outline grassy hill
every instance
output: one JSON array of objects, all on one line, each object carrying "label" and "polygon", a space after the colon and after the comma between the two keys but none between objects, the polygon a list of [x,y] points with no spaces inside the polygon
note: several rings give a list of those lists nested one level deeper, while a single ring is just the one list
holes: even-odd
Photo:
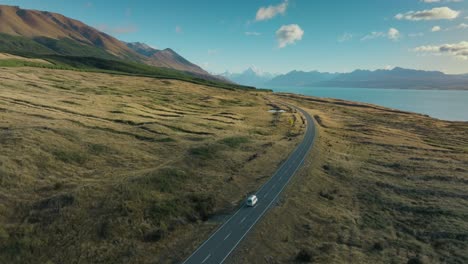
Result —
[{"label": "grassy hill", "polygon": [[49,55],[53,54],[58,55],[82,57],[92,57],[106,59],[118,60],[118,57],[114,56],[102,49],[93,46],[82,44],[76,41],[67,38],[61,39],[56,39],[45,37],[39,37],[29,38],[21,36],[17,36],[0,33],[0,52],[20,54],[30,54]]},{"label": "grassy hill", "polygon": [[[57,13],[35,10],[23,9],[17,6],[0,5],[0,33],[2,33],[0,44],[0,49],[3,49],[5,44],[17,51],[26,51],[29,49],[36,49],[35,46],[41,46],[55,53],[63,55],[86,56],[94,56],[98,55],[104,58],[115,57],[128,60],[140,61],[142,58],[131,50],[122,42],[111,36],[83,23],[83,22],[67,17]],[[21,40],[23,44],[29,45],[17,46],[7,42],[13,40]],[[81,53],[88,50],[89,54]]]},{"label": "grassy hill", "polygon": [[[225,82],[215,79],[209,79],[205,76],[201,77],[196,74],[176,70],[167,68],[156,67],[139,63],[114,59],[108,59],[93,57],[88,57],[68,56],[49,54],[41,54],[25,52],[12,52],[3,54],[11,54],[17,56],[14,58],[0,58],[0,67],[19,67],[24,66],[44,68],[82,71],[103,72],[126,75],[150,77],[188,81],[194,83],[206,85],[226,89],[256,89],[253,87],[244,86]],[[44,62],[31,62],[31,59],[41,60]]]},{"label": "grassy hill", "polygon": [[55,53],[54,51],[29,38],[19,36],[15,36],[2,33],[0,33],[0,51],[8,53],[9,52],[35,53],[36,54],[51,54]]},{"label": "grassy hill", "polygon": [[[71,70],[62,70],[33,67],[0,68],[0,225],[0,263],[66,263],[76,261],[87,263],[178,263],[190,254],[245,198],[267,180],[301,139],[304,126],[301,116],[290,109],[285,113],[267,113],[281,100],[297,105],[314,115],[318,127],[319,137],[305,167],[299,171],[276,206],[260,221],[229,260],[233,263],[287,263],[296,261],[322,263],[467,263],[468,201],[466,191],[468,183],[468,123],[439,121],[426,116],[345,101],[261,92],[255,90],[225,89],[185,81]],[[16,59],[25,63],[46,63],[35,60]]]},{"label": "grassy hill", "polygon": [[248,193],[252,192],[265,181],[300,139],[302,124],[298,114],[290,113],[275,115],[267,112],[270,103],[262,93],[239,90],[227,90],[175,80],[149,78],[74,71],[18,67],[0,69],[0,216],[0,263],[66,263],[80,259],[87,263],[163,263],[182,258],[220,223],[223,214],[236,208]]}]

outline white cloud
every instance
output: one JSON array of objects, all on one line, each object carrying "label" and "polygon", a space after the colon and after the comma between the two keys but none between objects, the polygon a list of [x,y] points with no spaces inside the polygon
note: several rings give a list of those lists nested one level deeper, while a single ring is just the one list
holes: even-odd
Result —
[{"label": "white cloud", "polygon": [[461,12],[453,10],[448,7],[437,7],[439,8],[434,8],[429,10],[415,11],[410,11],[406,13],[400,13],[395,16],[396,19],[401,20],[403,19],[406,20],[418,21],[423,20],[437,20],[446,19],[451,20],[457,18]]},{"label": "white cloud", "polygon": [[446,31],[462,30],[468,29],[468,24],[464,23],[460,23],[462,24],[459,24],[456,26],[449,27],[444,30]]},{"label": "white cloud", "polygon": [[354,37],[353,34],[347,33],[345,33],[338,38],[338,42],[345,42],[350,40]]},{"label": "white cloud", "polygon": [[178,33],[183,33],[183,30],[181,26],[176,26],[175,28],[175,32]]},{"label": "white cloud", "polygon": [[401,36],[400,32],[396,29],[394,28],[390,28],[388,31],[387,35],[390,40],[397,41]]},{"label": "white cloud", "polygon": [[361,41],[369,40],[377,38],[384,37],[386,34],[383,32],[371,32],[370,34],[366,35],[360,39],[363,40]]},{"label": "white cloud", "polygon": [[464,60],[468,60],[468,41],[463,41],[461,42],[452,44],[434,45],[429,45],[416,47],[414,50],[416,52],[429,54],[434,55],[448,55]]},{"label": "white cloud", "polygon": [[437,32],[441,30],[441,27],[439,26],[433,26],[431,30],[431,32]]},{"label": "white cloud", "polygon": [[461,2],[464,0],[421,0],[421,2],[429,3],[433,3],[448,2]]},{"label": "white cloud", "polygon": [[259,21],[268,20],[278,15],[278,14],[282,14],[283,15],[286,11],[288,6],[288,2],[287,0],[277,5],[271,5],[267,7],[260,7],[256,14],[256,21]]},{"label": "white cloud", "polygon": [[428,45],[426,46],[420,46],[415,48],[414,51],[419,52],[438,52],[439,50],[439,46],[432,46]]},{"label": "white cloud", "polygon": [[420,37],[424,36],[424,33],[420,32],[418,33],[409,33],[408,36],[411,37]]},{"label": "white cloud", "polygon": [[288,25],[284,25],[279,28],[276,32],[276,37],[278,42],[279,48],[283,48],[290,44],[293,44],[298,41],[302,39],[304,32],[297,24],[292,24]]},{"label": "white cloud", "polygon": [[250,36],[258,36],[262,34],[258,32],[257,32],[245,32],[245,35]]},{"label": "white cloud", "polygon": [[395,28],[390,28],[387,33],[383,32],[379,32],[375,31],[361,38],[361,41],[372,40],[372,39],[381,38],[385,38],[385,37],[391,40],[396,41],[400,39],[401,37],[401,33]]}]

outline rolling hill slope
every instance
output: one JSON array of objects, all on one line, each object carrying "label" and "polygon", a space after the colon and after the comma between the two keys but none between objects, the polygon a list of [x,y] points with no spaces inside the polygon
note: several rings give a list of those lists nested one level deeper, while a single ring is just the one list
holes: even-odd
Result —
[{"label": "rolling hill slope", "polygon": [[8,35],[19,36],[31,39],[58,53],[63,54],[59,49],[54,48],[54,43],[58,40],[72,40],[78,45],[83,45],[101,49],[110,54],[120,58],[138,60],[140,58],[122,42],[107,34],[99,31],[87,25],[80,21],[66,17],[60,14],[50,12],[33,10],[28,10],[15,6],[10,6],[0,5],[0,32]]},{"label": "rolling hill slope", "polygon": [[141,76],[159,79],[167,79],[178,80],[225,89],[251,90],[256,89],[253,87],[243,86],[219,79],[213,76],[200,76],[199,74],[161,67],[156,67],[136,62],[81,56],[68,56],[49,54],[36,54],[16,52],[12,54],[0,52],[0,67],[31,67],[68,70],[87,72],[97,72],[110,73],[120,75]]}]

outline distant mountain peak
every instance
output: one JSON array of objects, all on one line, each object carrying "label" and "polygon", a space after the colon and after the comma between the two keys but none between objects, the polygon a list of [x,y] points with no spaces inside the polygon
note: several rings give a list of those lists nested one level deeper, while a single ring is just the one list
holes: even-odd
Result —
[{"label": "distant mountain peak", "polygon": [[286,74],[279,75],[274,78],[268,82],[269,85],[274,86],[306,86],[311,84],[328,80],[336,76],[336,74],[330,73],[323,73],[315,70],[310,72],[294,70]]},{"label": "distant mountain peak", "polygon": [[276,75],[270,73],[261,71],[261,70],[254,66],[250,66],[245,70],[239,73],[232,73],[228,71],[226,71],[220,75],[233,81],[239,84],[253,86],[261,86],[263,85],[274,77]]},{"label": "distant mountain peak", "polygon": [[277,75],[277,74],[266,72],[255,66],[250,66],[250,67],[246,69],[243,73],[252,74],[257,76],[266,78],[270,78],[270,79]]},{"label": "distant mountain peak", "polygon": [[256,72],[258,71],[256,71],[250,67],[241,73],[244,73],[242,74],[255,75],[257,76],[261,75]]},{"label": "distant mountain peak", "polygon": [[126,43],[127,47],[128,47],[139,54],[147,57],[151,57],[154,53],[158,52],[160,50],[155,49],[152,47],[144,43],[140,42],[134,42],[130,43]]},{"label": "distant mountain peak", "polygon": [[158,50],[145,43],[141,42],[129,42],[125,44],[130,45],[132,45],[143,49],[152,50]]},{"label": "distant mountain peak", "polygon": [[184,71],[195,73],[204,76],[209,76],[214,77],[200,67],[192,63],[186,59],[170,48],[166,48],[162,50],[155,49],[150,46],[146,44],[137,42],[138,43],[127,43],[128,47],[141,55],[146,56],[146,63],[153,66],[171,68],[179,70]]},{"label": "distant mountain peak", "polygon": [[169,48],[165,48],[163,51],[169,52],[172,53],[177,54],[173,49]]}]

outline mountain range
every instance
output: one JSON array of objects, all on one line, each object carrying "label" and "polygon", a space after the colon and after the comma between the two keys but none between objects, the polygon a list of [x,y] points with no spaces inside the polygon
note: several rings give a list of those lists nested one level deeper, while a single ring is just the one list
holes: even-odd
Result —
[{"label": "mountain range", "polygon": [[22,9],[17,6],[0,5],[0,52],[67,55],[71,56],[82,56],[116,60],[124,60],[159,67],[169,68],[190,73],[199,77],[209,79],[219,79],[211,75],[200,67],[190,62],[171,49],[158,50],[142,43],[125,43],[80,21],[66,17],[60,14],[44,11]]},{"label": "mountain range", "polygon": [[238,73],[232,73],[227,71],[219,75],[230,80],[236,83],[251,86],[259,86],[259,87],[264,85],[269,81],[276,76],[275,74],[263,72],[260,71],[254,67],[249,67],[248,69],[242,72]]},{"label": "mountain range", "polygon": [[331,80],[340,74],[334,73],[330,73],[314,71],[307,72],[303,71],[298,71],[294,70],[286,74],[279,75],[265,83],[268,86],[307,86],[311,84],[318,83]]},{"label": "mountain range", "polygon": [[277,76],[264,84],[269,87],[280,86],[340,87],[371,88],[388,88],[411,89],[447,89],[468,90],[468,75],[452,75],[437,71],[426,71],[400,68],[396,67],[390,70],[384,70],[382,69],[373,71],[367,70],[358,70],[348,73],[323,73],[315,71],[309,72],[292,71],[286,74]]},{"label": "mountain range", "polygon": [[294,70],[285,74],[273,74],[262,72],[254,68],[250,68],[240,73],[232,73],[226,72],[220,75],[238,84],[267,88],[280,87],[348,87],[361,88],[386,88],[409,89],[436,89],[459,90],[468,90],[468,74],[452,75],[437,71],[426,71],[400,68],[399,66],[392,69],[381,69],[372,71],[368,70],[358,70],[348,73],[335,73],[312,71],[307,72]]},{"label": "mountain range", "polygon": [[468,75],[451,75],[436,71],[426,71],[397,68],[390,70],[358,70],[348,73],[332,73],[313,71],[308,72],[300,71],[292,71],[286,74],[279,75],[262,72],[252,67],[240,73],[234,73],[226,72],[218,76],[212,75],[200,67],[190,62],[170,48],[159,50],[141,42],[129,43],[124,42],[79,21],[53,12],[21,9],[17,6],[0,5],[0,52],[19,54],[42,54],[68,56],[79,58],[84,57],[90,57],[111,60],[117,60],[176,70],[197,78],[226,83],[234,82],[239,84],[260,87],[291,86],[358,87],[416,89],[459,89],[468,90]]}]

